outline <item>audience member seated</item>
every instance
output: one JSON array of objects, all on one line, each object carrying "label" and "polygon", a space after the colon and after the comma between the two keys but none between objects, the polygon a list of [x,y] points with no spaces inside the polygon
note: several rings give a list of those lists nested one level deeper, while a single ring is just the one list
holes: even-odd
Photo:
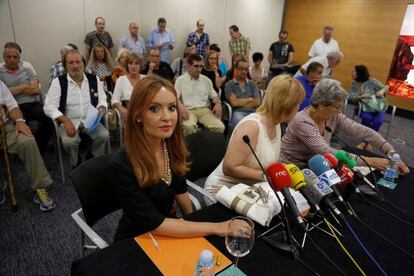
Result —
[{"label": "audience member seated", "polygon": [[165,18],[160,17],[157,22],[158,27],[150,31],[146,42],[147,48],[151,49],[152,48],[158,49],[160,52],[161,61],[166,62],[164,63],[170,64],[170,54],[171,50],[175,47],[175,39],[171,30],[165,28],[167,23]]},{"label": "audience member seated", "polygon": [[[6,139],[8,151],[13,154],[17,154],[24,164],[30,178],[31,188],[33,191],[33,201],[39,205],[41,211],[49,211],[54,209],[55,205],[53,201],[47,194],[46,189],[53,182],[45,166],[37,145],[35,140],[29,127],[26,123],[14,97],[10,91],[4,83],[0,81],[0,108],[3,108],[3,113],[4,127],[0,123],[0,128],[5,128]],[[0,146],[2,142],[0,139]]]},{"label": "audience member seated", "polygon": [[259,89],[263,90],[265,89],[266,75],[264,67],[262,66],[262,62],[264,57],[262,53],[261,52],[257,52],[252,55],[253,62],[253,66],[249,67],[249,73],[252,79]]},{"label": "audience member seated", "polygon": [[[198,131],[198,122],[206,128],[212,131],[222,133],[224,132],[225,127],[221,120],[220,120],[222,112],[221,102],[217,94],[214,90],[211,81],[205,76],[201,74],[203,66],[203,61],[202,57],[196,54],[190,56],[188,61],[190,65],[187,72],[176,80],[175,87],[177,91],[177,96],[180,101],[178,103],[178,107],[183,120],[182,122],[184,135],[188,135]],[[210,108],[211,103],[214,103],[213,112]]]},{"label": "audience member seated", "polygon": [[311,99],[314,87],[320,81],[322,77],[323,67],[320,63],[316,62],[311,62],[307,67],[306,71],[306,75],[302,75],[295,78],[296,79],[301,83],[304,88],[306,94],[305,98],[301,104],[299,110],[300,111],[309,106],[310,104]]},{"label": "audience member seated", "polygon": [[84,40],[85,45],[86,49],[85,54],[86,61],[89,61],[91,51],[98,43],[104,45],[108,50],[110,55],[112,55],[113,42],[112,39],[111,35],[107,32],[105,30],[105,19],[102,17],[97,17],[95,20],[95,24],[96,30],[88,33],[87,34]]},{"label": "audience member seated", "polygon": [[255,112],[257,107],[260,105],[260,97],[258,89],[255,83],[247,78],[247,73],[249,69],[249,65],[247,61],[243,58],[235,64],[237,73],[235,78],[226,83],[225,88],[225,95],[227,100],[233,108],[232,116],[230,119],[229,126],[230,130],[233,130],[240,120],[251,113]]},{"label": "audience member seated", "polygon": [[87,73],[95,75],[99,78],[99,80],[103,82],[103,87],[105,92],[113,92],[112,75],[112,70],[111,57],[108,50],[102,44],[98,43],[92,50],[92,54],[86,69]]},{"label": "audience member seated", "polygon": [[270,65],[269,69],[269,73],[268,80],[270,81],[273,77],[283,73],[289,72],[288,71],[289,66],[293,63],[294,55],[294,49],[292,45],[288,41],[287,43],[288,33],[285,29],[279,32],[279,40],[271,44],[268,55],[268,60]]},{"label": "audience member seated", "polygon": [[[193,211],[188,192],[184,175],[188,169],[187,156],[187,151],[183,142],[178,110],[176,92],[170,82],[155,76],[149,76],[138,83],[132,95],[127,114],[125,137],[125,148],[121,148],[116,154],[111,164],[111,182],[115,191],[115,195],[122,206],[123,213],[114,238],[115,242],[128,238],[132,238],[141,234],[148,232],[158,235],[174,237],[194,237],[210,235],[225,236],[229,229],[229,221],[215,223],[205,222],[194,222],[176,218],[176,206],[178,206],[183,214],[188,214]],[[240,221],[238,227],[245,226],[249,229],[248,225]],[[202,64],[200,60],[200,71]]]},{"label": "audience member seated", "polygon": [[63,63],[63,57],[66,53],[67,51],[75,49],[78,49],[77,46],[71,43],[68,43],[66,46],[60,49],[60,53],[61,59],[53,64],[50,70],[50,80],[49,87],[53,79],[54,79],[62,75],[66,74],[66,72]]},{"label": "audience member seated", "polygon": [[209,51],[206,56],[204,60],[204,66],[201,72],[201,74],[209,78],[211,81],[213,85],[214,90],[218,93],[222,83],[222,74],[218,67],[218,54],[214,51]]},{"label": "audience member seated", "polygon": [[211,45],[210,44],[209,50],[217,52],[219,60],[218,62],[219,64],[219,69],[221,72],[223,76],[223,82],[225,78],[224,76],[227,74],[228,69],[227,65],[222,55],[221,50],[217,44],[215,43]]},{"label": "audience member seated", "polygon": [[332,26],[325,26],[323,30],[323,37],[321,38],[316,40],[312,45],[308,53],[309,57],[311,57],[311,58],[320,56],[321,57],[326,57],[328,53],[333,52],[339,52],[339,46],[336,40],[332,38],[332,34],[334,29]]},{"label": "audience member seated", "polygon": [[197,49],[196,48],[196,53],[205,58],[205,57],[207,53],[208,47],[210,43],[209,41],[209,37],[208,33],[205,33],[204,30],[205,24],[204,20],[200,19],[199,19],[196,24],[197,29],[193,32],[189,33],[187,40],[187,44],[192,44],[196,45]]},{"label": "audience member seated", "polygon": [[127,70],[126,69],[126,63],[125,63],[127,56],[132,52],[125,48],[120,48],[117,53],[117,55],[115,61],[116,61],[118,65],[113,68],[112,71],[112,82],[114,86],[118,78],[126,74]]},{"label": "audience member seated", "polygon": [[[334,154],[337,151],[329,145],[329,134],[325,127],[331,128],[335,132],[345,133],[353,137],[367,142],[375,146],[382,152],[386,154],[394,150],[393,146],[383,139],[378,133],[371,129],[355,122],[341,113],[344,100],[348,97],[348,93],[343,89],[338,81],[330,79],[323,79],[318,83],[314,89],[311,101],[311,106],[297,113],[293,119],[288,125],[286,133],[282,138],[281,157],[282,161],[286,163],[292,163],[301,167],[306,166],[308,160],[316,154],[323,154],[327,152]],[[365,157],[369,165],[376,169],[383,170],[388,166],[388,158],[372,157]],[[410,171],[402,161],[399,165],[399,170],[401,174],[406,174]],[[356,163],[361,166],[365,166],[364,162],[358,158]]]},{"label": "audience member seated", "polygon": [[229,27],[229,32],[231,39],[228,44],[229,44],[230,55],[233,57],[235,55],[241,55],[247,60],[249,60],[249,54],[251,47],[249,38],[243,36],[239,31],[239,30],[238,26],[234,25],[233,25]]},{"label": "audience member seated", "polygon": [[46,97],[44,109],[46,114],[51,118],[59,123],[58,131],[62,140],[63,148],[70,156],[70,163],[72,167],[76,167],[81,161],[79,154],[79,146],[81,139],[92,140],[91,156],[98,156],[104,154],[105,148],[109,134],[103,125],[100,122],[91,133],[86,129],[84,124],[88,112],[93,112],[102,113],[106,111],[107,104],[102,82],[96,76],[84,72],[84,65],[81,54],[78,50],[69,50],[64,57],[63,61],[67,74],[59,77],[53,80]]},{"label": "audience member seated", "polygon": [[327,56],[318,56],[310,59],[304,64],[301,67],[295,74],[295,78],[306,74],[307,67],[308,67],[310,63],[315,62],[316,62],[320,63],[323,67],[322,79],[323,78],[329,78],[332,76],[333,70],[342,60],[344,55],[340,52],[335,51],[327,54]]},{"label": "audience member seated", "polygon": [[[29,62],[22,59],[22,49],[19,44],[18,44],[14,42],[6,42],[6,43],[4,47],[5,49],[8,44],[15,46],[14,47],[18,49],[20,58],[19,65],[20,66],[31,69],[35,76],[36,75],[37,77],[37,73],[33,65]],[[2,66],[6,63],[1,61],[0,66]]]},{"label": "audience member seated", "polygon": [[160,60],[160,50],[156,48],[152,48],[149,52],[148,61],[141,73],[145,75],[151,75],[153,74],[158,75],[164,78],[173,82],[174,78],[174,74],[169,64],[165,62]]},{"label": "audience member seated", "polygon": [[279,155],[281,147],[281,123],[288,123],[296,113],[305,95],[303,88],[298,81],[293,79],[290,75],[281,75],[272,79],[269,84],[263,101],[255,113],[250,114],[241,120],[232,133],[226,153],[223,160],[217,168],[210,174],[205,184],[205,189],[214,194],[224,185],[229,188],[234,185],[241,183],[250,185],[259,182],[267,181],[266,180],[259,165],[248,147],[243,141],[243,136],[248,135],[252,147],[265,168],[274,163],[279,161]]},{"label": "audience member seated", "polygon": [[[374,78],[370,77],[368,69],[365,65],[355,65],[352,74],[352,79],[353,79],[349,93],[349,101],[355,103],[360,102],[362,109],[360,115],[362,125],[369,127],[378,132],[385,119],[386,111],[388,106],[387,105],[385,97],[388,90],[388,86],[385,86],[380,82]],[[356,147],[367,150],[372,152],[373,148],[369,143],[363,142]]]},{"label": "audience member seated", "polygon": [[120,46],[121,48],[125,48],[138,55],[143,59],[146,52],[146,48],[144,39],[140,36],[139,35],[139,26],[137,23],[133,22],[129,24],[129,34],[122,38],[120,42]]},{"label": "audience member seated", "polygon": [[123,121],[126,122],[127,109],[125,108],[127,104],[131,97],[132,92],[134,88],[139,81],[146,76],[140,74],[140,70],[142,65],[142,61],[141,57],[134,53],[132,53],[127,56],[126,61],[127,67],[127,71],[126,75],[122,76],[117,80],[114,91],[112,99],[112,106],[117,109],[120,113]]},{"label": "audience member seated", "polygon": [[174,79],[175,79],[187,72],[188,66],[188,58],[191,54],[195,54],[196,52],[196,48],[195,44],[190,44],[192,45],[187,45],[184,51],[183,56],[184,57],[177,57],[173,62],[171,66],[171,68],[174,73]]},{"label": "audience member seated", "polygon": [[13,95],[28,125],[31,127],[39,149],[42,154],[47,146],[53,132],[53,123],[44,113],[40,95],[41,93],[38,79],[31,69],[19,65],[20,61],[19,46],[13,42],[5,43],[3,54],[3,56],[5,63],[0,69],[0,80],[4,82]]}]

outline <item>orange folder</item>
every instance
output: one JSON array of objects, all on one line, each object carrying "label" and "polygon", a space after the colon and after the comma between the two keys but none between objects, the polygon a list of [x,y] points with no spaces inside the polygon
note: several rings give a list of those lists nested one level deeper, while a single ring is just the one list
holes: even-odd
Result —
[{"label": "orange folder", "polygon": [[152,261],[164,275],[194,275],[195,273],[196,264],[203,249],[207,249],[213,252],[213,256],[220,256],[220,265],[215,267],[215,271],[216,273],[224,269],[232,263],[230,260],[203,237],[195,238],[173,238],[153,235],[153,236],[159,245],[160,250],[154,245],[153,241],[148,233],[135,237],[135,240],[138,244],[145,252],[149,256]]}]

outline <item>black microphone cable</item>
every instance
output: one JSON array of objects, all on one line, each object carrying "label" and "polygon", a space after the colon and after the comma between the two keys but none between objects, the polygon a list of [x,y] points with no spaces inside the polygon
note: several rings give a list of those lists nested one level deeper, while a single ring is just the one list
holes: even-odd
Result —
[{"label": "black microphone cable", "polygon": [[370,172],[370,174],[374,183],[375,188],[373,188],[369,185],[367,185],[380,195],[382,200],[384,201],[391,207],[408,218],[413,220],[414,216],[409,213],[405,210],[394,205],[390,200],[386,198],[379,188],[375,174],[373,172],[371,167],[366,160],[366,159],[359,154],[347,143],[329,127],[327,125],[325,128],[327,131],[331,133],[343,143],[348,149],[362,160],[367,166]]},{"label": "black microphone cable", "polygon": [[361,219],[359,217],[356,213],[348,201],[348,204],[353,211],[353,215],[354,214],[352,217],[363,226],[370,231],[382,239],[387,242],[395,248],[402,252],[404,254],[413,259],[414,259],[414,255],[411,254],[411,253],[404,249],[399,246],[388,238],[383,235],[370,226]]}]

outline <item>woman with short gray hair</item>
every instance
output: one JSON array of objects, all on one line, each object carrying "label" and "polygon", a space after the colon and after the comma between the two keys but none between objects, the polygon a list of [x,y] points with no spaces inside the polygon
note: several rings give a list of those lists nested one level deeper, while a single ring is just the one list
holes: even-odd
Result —
[{"label": "woman with short gray hair", "polygon": [[[317,154],[331,153],[335,154],[336,150],[329,145],[329,141],[328,132],[324,130],[328,127],[334,132],[339,131],[368,142],[376,147],[384,153],[394,152],[393,146],[386,141],[377,132],[350,119],[341,113],[344,101],[348,96],[347,92],[342,88],[340,82],[332,79],[323,79],[315,87],[311,100],[311,106],[297,113],[288,126],[286,133],[282,139],[281,152],[281,160],[286,163],[292,163],[303,167],[311,157]],[[371,157],[365,157],[369,165],[377,169],[384,170],[388,164],[387,158]],[[399,169],[400,174],[405,174],[409,173],[408,167],[402,162],[400,162]],[[361,159],[357,159],[357,165],[365,165]]]}]

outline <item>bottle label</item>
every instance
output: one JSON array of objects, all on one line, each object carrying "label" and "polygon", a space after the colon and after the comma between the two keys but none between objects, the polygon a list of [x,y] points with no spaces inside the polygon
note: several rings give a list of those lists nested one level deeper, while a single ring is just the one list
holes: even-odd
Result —
[{"label": "bottle label", "polygon": [[397,171],[395,169],[388,167],[387,167],[384,173],[384,177],[388,180],[392,181],[396,178],[397,174]]}]

